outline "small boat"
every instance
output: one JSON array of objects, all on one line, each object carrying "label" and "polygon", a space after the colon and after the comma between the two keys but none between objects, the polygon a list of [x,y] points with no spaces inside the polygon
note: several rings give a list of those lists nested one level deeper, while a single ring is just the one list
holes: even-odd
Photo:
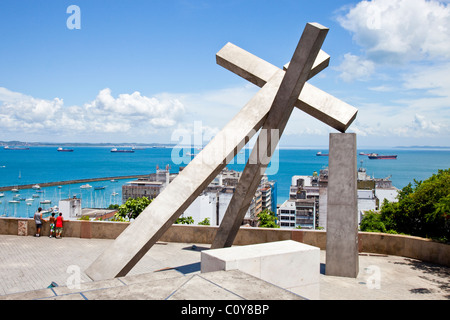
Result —
[{"label": "small boat", "polygon": [[397,155],[380,155],[376,153],[373,153],[368,156],[369,159],[397,159]]},{"label": "small boat", "polygon": [[34,198],[38,198],[41,196],[37,194],[33,194],[32,197]]},{"label": "small boat", "polygon": [[73,149],[59,147],[57,150],[59,152],[72,152],[75,150]]},{"label": "small boat", "polygon": [[11,192],[19,192],[19,189],[18,188],[15,188],[11,189]]},{"label": "small boat", "polygon": [[43,200],[39,202],[42,204],[50,204],[51,202],[51,200]]},{"label": "small boat", "polygon": [[82,189],[87,189],[92,188],[92,186],[88,184],[86,184],[79,187]]},{"label": "small boat", "polygon": [[112,147],[111,152],[116,153],[133,153],[136,152],[132,149],[121,149],[113,148]]},{"label": "small boat", "polygon": [[37,184],[35,185],[34,186],[33,184],[32,189],[36,189],[35,190],[42,188]]},{"label": "small boat", "polygon": [[0,197],[4,197],[4,193],[0,193]]},{"label": "small boat", "polygon": [[325,154],[320,151],[316,153],[316,156],[329,156],[329,154]]},{"label": "small boat", "polygon": [[369,153],[360,152],[359,155],[368,156],[371,154]]},{"label": "small boat", "polygon": [[106,188],[105,186],[98,186],[94,187],[94,190],[102,190]]},{"label": "small boat", "polygon": [[20,203],[20,201],[16,200],[10,200],[9,203],[11,203],[15,204],[16,203]]}]

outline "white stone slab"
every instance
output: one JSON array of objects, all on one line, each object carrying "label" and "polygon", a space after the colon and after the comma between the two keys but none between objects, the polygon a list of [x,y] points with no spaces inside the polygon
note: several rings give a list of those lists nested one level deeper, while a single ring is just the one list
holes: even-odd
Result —
[{"label": "white stone slab", "polygon": [[202,251],[201,256],[201,272],[204,273],[222,270],[239,270],[293,292],[309,299],[317,299],[319,295],[320,259],[320,249],[316,247],[290,240],[259,244],[244,246],[240,246]]}]

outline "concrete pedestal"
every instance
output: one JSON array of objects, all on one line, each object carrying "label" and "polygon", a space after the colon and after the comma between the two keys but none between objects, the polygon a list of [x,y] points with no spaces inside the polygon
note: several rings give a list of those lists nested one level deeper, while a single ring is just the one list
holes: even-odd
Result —
[{"label": "concrete pedestal", "polygon": [[357,204],[357,177],[356,134],[350,133],[330,133],[329,160],[328,194],[327,205],[327,219],[326,268],[326,275],[348,277],[356,278],[359,272],[358,251],[358,227]]},{"label": "concrete pedestal", "polygon": [[320,249],[309,245],[290,240],[282,241],[252,245],[244,246],[239,246],[203,251],[201,254],[201,273],[223,270],[239,270],[293,292],[309,299],[319,299],[320,253]]}]

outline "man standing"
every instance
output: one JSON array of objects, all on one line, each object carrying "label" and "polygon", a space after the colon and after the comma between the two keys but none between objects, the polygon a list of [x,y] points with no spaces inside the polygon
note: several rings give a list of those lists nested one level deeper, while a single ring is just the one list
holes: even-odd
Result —
[{"label": "man standing", "polygon": [[35,211],[34,218],[36,226],[36,232],[35,237],[39,237],[40,235],[41,230],[43,221],[42,215],[41,210],[42,212],[42,208],[40,206],[36,212]]}]

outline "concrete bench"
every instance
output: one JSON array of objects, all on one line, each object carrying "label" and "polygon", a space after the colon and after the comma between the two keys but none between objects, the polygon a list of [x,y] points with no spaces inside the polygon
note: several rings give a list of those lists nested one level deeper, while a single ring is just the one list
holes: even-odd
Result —
[{"label": "concrete bench", "polygon": [[201,273],[223,270],[232,270],[237,269],[298,294],[309,299],[319,299],[320,253],[320,249],[315,247],[291,240],[282,241],[218,249],[206,250],[201,252]]}]

